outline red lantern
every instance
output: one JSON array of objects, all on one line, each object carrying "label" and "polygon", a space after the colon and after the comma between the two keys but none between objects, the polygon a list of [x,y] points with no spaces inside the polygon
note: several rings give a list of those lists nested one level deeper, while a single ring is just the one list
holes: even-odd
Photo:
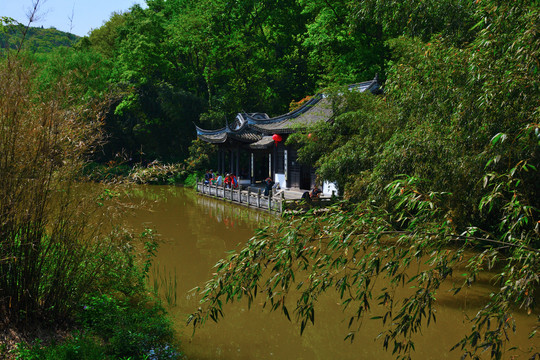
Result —
[{"label": "red lantern", "polygon": [[277,145],[277,143],[282,141],[282,137],[278,134],[274,134],[272,137],[272,139],[274,140],[276,147]]}]

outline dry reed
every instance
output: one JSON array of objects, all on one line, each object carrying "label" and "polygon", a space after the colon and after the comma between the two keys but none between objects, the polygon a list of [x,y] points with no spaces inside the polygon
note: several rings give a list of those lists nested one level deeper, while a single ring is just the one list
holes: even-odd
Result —
[{"label": "dry reed", "polygon": [[69,73],[63,74],[50,88],[38,90],[38,69],[28,56],[17,54],[0,59],[0,312],[5,323],[24,322],[65,317],[83,295],[95,289],[105,276],[121,264],[113,259],[122,247],[120,236],[102,237],[101,230],[109,226],[106,206],[98,202],[95,194],[86,191],[86,197],[77,189],[77,180],[86,158],[100,139],[99,104],[81,104],[69,91],[74,85]]}]

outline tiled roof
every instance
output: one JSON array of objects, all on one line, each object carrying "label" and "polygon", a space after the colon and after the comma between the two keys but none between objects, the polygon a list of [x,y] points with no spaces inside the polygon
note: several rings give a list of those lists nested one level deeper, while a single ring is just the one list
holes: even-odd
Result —
[{"label": "tiled roof", "polygon": [[227,139],[227,130],[228,126],[220,129],[212,130],[207,130],[200,128],[199,127],[195,125],[197,133],[198,138],[204,141],[211,143],[224,143]]},{"label": "tiled roof", "polygon": [[[295,132],[298,128],[306,127],[321,121],[327,121],[331,119],[333,115],[331,104],[328,98],[323,94],[317,94],[302,106],[292,112],[271,118],[266,113],[238,113],[231,127],[227,124],[224,128],[215,130],[205,130],[196,126],[198,138],[211,143],[224,143],[229,138],[242,142],[251,143],[250,147],[254,148],[264,148],[273,140],[268,140],[266,135],[277,133],[285,134]],[[362,92],[369,91],[375,94],[381,93],[381,91],[377,76],[373,80],[355,84],[349,85],[349,90]]]},{"label": "tiled roof", "polygon": [[243,142],[249,143],[257,141],[261,139],[262,135],[244,124],[240,129],[236,130],[231,130],[228,124],[223,128],[215,130],[208,130],[202,129],[196,126],[197,134],[198,138],[204,141],[211,143],[224,143],[230,138],[238,141]]},{"label": "tiled roof", "polygon": [[271,136],[264,136],[263,138],[258,141],[249,145],[250,148],[253,149],[264,149],[270,147],[271,147],[274,142],[274,141]]},{"label": "tiled roof", "polygon": [[[286,125],[286,121],[290,121],[294,119],[294,123],[297,124],[311,125],[315,121],[319,121],[328,116],[327,121],[332,115],[332,113],[329,105],[320,106],[321,100],[326,99],[326,95],[318,93],[301,107],[289,113],[270,118],[262,119],[250,116],[250,114],[245,114],[244,117],[246,118],[249,125],[266,125],[274,123],[280,125],[274,128],[277,129],[290,129],[290,126]],[[350,85],[348,86],[349,90],[361,92],[370,91],[376,94],[380,89],[377,77],[373,80]],[[304,116],[308,113],[311,116]],[[318,110],[314,111],[315,107]]]},{"label": "tiled roof", "polygon": [[198,138],[206,142],[211,143],[217,144],[220,143],[225,143],[227,139],[227,134],[225,133],[220,134],[210,135],[198,134]]},{"label": "tiled roof", "polygon": [[310,107],[305,109],[299,116],[291,118],[285,118],[279,121],[269,122],[249,123],[252,128],[259,131],[264,134],[283,133],[293,133],[296,129],[309,126],[321,121],[327,121],[332,118],[333,113],[330,101],[326,98],[322,98]]},{"label": "tiled roof", "polygon": [[243,142],[252,142],[260,140],[262,137],[262,135],[253,129],[247,128],[237,132],[232,132],[228,133],[228,136],[233,139]]}]

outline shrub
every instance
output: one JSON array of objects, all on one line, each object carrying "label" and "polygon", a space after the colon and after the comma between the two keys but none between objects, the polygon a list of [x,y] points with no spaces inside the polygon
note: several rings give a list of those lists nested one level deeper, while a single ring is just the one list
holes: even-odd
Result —
[{"label": "shrub", "polygon": [[153,304],[147,299],[131,302],[126,299],[117,299],[107,295],[96,294],[88,297],[78,319],[84,324],[85,328],[90,329],[91,334],[98,336],[105,342],[105,350],[107,354],[116,358],[133,357],[131,358],[170,359],[177,358],[179,355],[171,344],[173,337],[173,333],[170,322],[164,316],[163,310],[160,305]]},{"label": "shrub", "polygon": [[82,327],[81,331],[74,333],[73,337],[46,345],[39,340],[30,345],[21,342],[14,352],[16,359],[25,360],[70,360],[74,359],[87,360],[118,359],[143,359],[153,360],[178,359],[181,355],[173,345],[173,333],[171,324],[165,317],[163,309],[149,298],[138,300],[118,299],[108,295],[101,294],[88,295],[79,309],[77,318]]},{"label": "shrub", "polygon": [[193,174],[189,174],[184,181],[184,185],[188,187],[195,187],[197,182],[197,178],[202,178],[202,175],[201,175],[197,173],[191,173]]},{"label": "shrub", "polygon": [[208,169],[215,165],[213,161],[217,150],[217,147],[212,144],[211,144],[198,139],[194,140],[189,148],[189,157],[185,160],[186,170],[192,172],[203,172]]},{"label": "shrub", "polygon": [[152,184],[156,185],[173,184],[181,182],[185,175],[185,171],[183,165],[179,164],[162,164],[155,160],[146,167],[142,167],[138,166],[132,169],[129,175],[129,179],[133,182],[139,184]]},{"label": "shrub", "polygon": [[101,360],[105,358],[102,346],[92,337],[81,335],[77,335],[65,342],[48,346],[42,346],[41,342],[36,342],[34,345],[20,344],[15,352],[16,354],[16,359],[25,360],[70,360],[74,359],[87,360]]}]

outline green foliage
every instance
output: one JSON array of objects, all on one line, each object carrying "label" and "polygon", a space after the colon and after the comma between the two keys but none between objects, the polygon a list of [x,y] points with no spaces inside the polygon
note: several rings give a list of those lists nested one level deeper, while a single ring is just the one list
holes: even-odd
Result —
[{"label": "green foliage", "polygon": [[178,4],[172,15],[171,29],[174,33],[173,39],[186,67],[196,76],[208,98],[210,108],[222,110],[229,114],[236,113],[240,109],[253,109],[257,111],[282,111],[292,95],[298,98],[304,95],[297,90],[304,90],[306,79],[303,73],[306,69],[306,63],[296,37],[302,33],[305,19],[299,15],[300,8],[295,1],[269,1],[242,2],[231,4],[224,1],[209,0],[200,2],[195,5]]},{"label": "green foliage", "polygon": [[[230,118],[239,111],[261,111],[273,115],[286,112],[291,101],[316,92],[315,86],[352,83],[368,79],[378,72],[385,79],[388,61],[394,56],[385,41],[400,35],[420,38],[426,41],[436,33],[455,45],[470,42],[480,29],[476,24],[482,17],[474,12],[475,6],[465,1],[416,1],[405,3],[372,0],[359,3],[348,0],[325,2],[283,0],[228,3],[221,0],[206,0],[193,3],[177,0],[164,2],[150,0],[146,9],[136,5],[124,13],[114,13],[102,27],[94,30],[77,44],[81,65],[95,70],[81,73],[81,83],[89,86],[89,96],[97,96],[107,89],[113,93],[105,118],[105,128],[111,140],[97,160],[105,162],[124,155],[133,162],[168,161],[182,161],[187,157],[189,144],[194,138],[192,123],[198,121],[208,127],[221,126],[225,117]],[[54,57],[49,60],[53,65],[62,58]],[[87,56],[93,59],[90,65]]]},{"label": "green foliage", "polygon": [[[116,140],[105,148],[105,161],[123,152],[135,162],[152,160],[173,161],[183,160],[187,156],[189,143],[194,137],[193,124],[201,115],[200,122],[211,127],[223,125],[225,116],[229,117],[242,109],[250,111],[264,111],[275,114],[285,112],[292,98],[298,99],[313,91],[318,71],[309,69],[308,51],[301,42],[309,15],[302,13],[302,4],[288,0],[270,2],[236,3],[232,5],[223,1],[209,0],[195,3],[176,1],[150,1],[146,10],[135,5],[128,13],[116,14],[100,29],[95,29],[82,47],[95,49],[111,57],[114,63],[112,80],[118,91],[118,100],[113,103],[106,118],[106,130]],[[351,71],[347,79],[361,80],[372,71],[362,65],[363,72]],[[357,42],[347,48],[359,48]],[[347,59],[359,58],[356,53]]]},{"label": "green foliage", "polygon": [[197,173],[192,173],[188,175],[185,180],[184,183],[185,186],[195,188],[197,184],[197,179],[201,179],[202,177],[202,175]]},{"label": "green foliage", "polygon": [[[438,36],[427,44],[405,38],[395,40],[391,43],[399,58],[392,70],[387,87],[388,91],[399,105],[402,119],[406,122],[405,131],[399,135],[404,140],[390,143],[397,149],[389,148],[387,160],[379,166],[377,175],[384,176],[401,172],[433,179],[433,188],[450,190],[456,198],[456,217],[473,218],[479,216],[474,210],[485,193],[482,187],[486,162],[499,171],[508,172],[523,160],[537,169],[538,163],[538,146],[532,134],[538,123],[537,105],[533,99],[538,92],[538,78],[534,76],[535,62],[539,47],[531,45],[530,32],[539,16],[533,7],[517,7],[513,4],[493,9],[490,3],[482,2],[477,11],[479,17],[489,14],[490,19],[479,32],[475,41],[462,48],[456,48]],[[532,207],[538,208],[538,186],[533,172],[520,171],[520,181],[525,196]],[[491,145],[491,141],[500,132],[515,140]],[[433,160],[423,159],[421,154],[436,156]],[[430,174],[421,168],[425,163],[429,163]],[[410,139],[418,143],[410,151]],[[402,149],[400,157],[392,156]],[[507,32],[511,28],[520,30]],[[514,15],[507,18],[502,14]]]},{"label": "green foliage", "polygon": [[[77,42],[79,38],[75,34],[68,33],[52,28],[47,29],[34,27],[27,27],[21,24],[14,24],[14,20],[5,25],[0,24],[2,31],[0,31],[0,49],[10,49],[17,50],[22,44],[24,50],[34,53],[46,53],[51,52],[60,47],[73,47]],[[24,43],[22,41],[24,37]]]},{"label": "green foliage", "polygon": [[224,127],[226,123],[225,121],[227,118],[225,113],[221,111],[211,109],[206,112],[199,115],[199,122],[201,123],[201,127],[209,129],[215,129]]},{"label": "green foliage", "polygon": [[[88,69],[80,73],[87,76],[76,84],[82,84],[91,91],[88,95],[101,98],[106,94],[108,102],[104,104],[105,122],[104,129],[111,140],[103,148],[102,152],[96,153],[94,159],[103,163],[121,158],[131,164],[139,162],[147,163],[157,159],[164,161],[180,161],[185,158],[189,144],[193,137],[192,124],[203,109],[202,99],[192,89],[179,69],[170,44],[164,35],[166,23],[160,13],[135,6],[128,12],[122,14],[114,13],[109,21],[100,28],[94,30],[76,46],[76,51],[67,58],[77,59],[79,66]],[[63,64],[65,59],[49,59],[52,68],[58,63]]]},{"label": "green foliage", "polygon": [[146,167],[137,166],[132,169],[129,175],[130,182],[131,181],[138,184],[152,184],[159,185],[180,183],[185,176],[186,172],[182,164],[161,164],[155,160]]},{"label": "green foliage", "polygon": [[352,1],[344,0],[334,4],[284,0],[229,3],[221,0],[207,0],[195,3],[175,1],[149,1],[146,9],[136,5],[124,13],[114,13],[102,27],[95,29],[75,46],[76,52],[62,52],[49,58],[43,86],[54,80],[54,72],[62,67],[79,69],[81,76],[76,83],[83,87],[75,98],[102,97],[106,92],[110,100],[106,105],[104,128],[110,140],[94,160],[105,162],[123,157],[132,163],[158,161],[183,161],[187,157],[189,144],[194,138],[193,125],[199,118],[202,125],[211,127],[223,125],[225,117],[230,118],[239,111],[262,111],[273,115],[286,112],[291,101],[316,92],[316,83],[356,82],[372,78],[375,72],[383,72],[388,51],[376,26],[364,21],[360,26],[348,10],[353,7]]},{"label": "green foliage", "polygon": [[[377,163],[377,159],[384,150],[384,144],[395,132],[399,131],[401,125],[397,116],[397,111],[396,107],[387,103],[385,98],[375,97],[371,94],[351,92],[341,89],[331,97],[335,114],[334,121],[326,123],[320,123],[309,129],[296,133],[289,137],[288,142],[300,146],[298,153],[300,161],[317,166],[319,175],[324,179],[336,182],[342,192],[348,189],[347,186],[362,181]],[[348,192],[349,197],[356,197],[359,195]]]},{"label": "green foliage", "polygon": [[36,56],[36,61],[40,67],[38,82],[38,89],[42,91],[52,86],[61,78],[69,74],[71,83],[70,86],[70,101],[74,104],[83,104],[87,102],[92,102],[101,101],[105,103],[100,106],[106,107],[105,101],[109,101],[111,96],[109,87],[110,69],[111,63],[98,53],[90,51],[76,50],[72,48],[60,48],[54,50],[49,53]]},{"label": "green foliage", "polygon": [[101,360],[106,358],[102,347],[92,337],[81,335],[77,335],[68,341],[60,344],[52,344],[49,346],[43,346],[39,341],[32,345],[20,344],[17,349],[15,359],[20,360],[69,360],[73,359],[90,360]]},{"label": "green foliage", "polygon": [[207,170],[211,168],[214,163],[214,159],[216,154],[216,147],[208,143],[198,139],[194,140],[189,148],[189,152],[190,156],[185,161],[186,166],[186,170],[190,172],[196,172],[203,173]]},{"label": "green foliage", "polygon": [[440,35],[452,43],[462,43],[470,41],[475,33],[475,24],[480,18],[476,16],[475,12],[478,2],[459,0],[447,0],[443,1],[431,0],[423,1],[415,0],[404,2],[394,0],[388,1],[372,0],[353,3],[351,13],[358,24],[369,23],[375,23],[380,29],[381,36],[386,40],[404,35],[413,38],[418,38],[424,41],[429,41],[433,35]]},{"label": "green foliage", "polygon": [[[112,187],[104,190],[98,187],[92,187],[83,192],[77,185],[89,155],[99,143],[101,99],[84,99],[74,98],[80,88],[72,82],[79,80],[81,68],[59,65],[56,69],[52,64],[47,77],[43,64],[34,62],[35,57],[8,54],[0,63],[0,148],[3,155],[0,161],[0,234],[0,313],[5,324],[15,327],[21,324],[38,323],[47,324],[69,321],[83,298],[90,293],[98,292],[122,294],[131,298],[144,291],[144,279],[138,268],[138,256],[134,251],[135,237],[114,224],[114,210],[118,205],[118,191]],[[66,51],[66,63],[82,65],[80,59],[71,63],[71,59]],[[146,242],[151,241],[150,234],[146,232]],[[48,86],[42,86],[48,80]]]},{"label": "green foliage", "polygon": [[113,57],[117,48],[117,40],[120,30],[124,24],[128,15],[120,13],[114,12],[108,21],[103,24],[100,28],[94,29],[89,33],[89,36],[82,39],[77,46],[81,48],[90,48],[104,55],[109,58]]},{"label": "green foliage", "polygon": [[[135,246],[128,243],[116,252],[103,253],[102,265],[109,272],[104,276],[100,276],[96,279],[98,292],[87,292],[72,309],[73,318],[78,330],[61,341],[46,344],[38,340],[31,344],[21,343],[15,353],[18,359],[33,359],[37,360],[58,359],[147,359],[158,360],[179,358],[180,354],[176,349],[171,322],[167,318],[164,310],[156,299],[147,295],[147,282],[148,274],[157,250],[157,243],[154,238],[152,230],[147,229],[140,236],[139,242],[145,251],[141,254],[135,253]],[[118,197],[113,191],[106,190],[100,200]],[[129,233],[123,236],[130,237]]]},{"label": "green foliage", "polygon": [[[374,74],[384,72],[384,60],[387,55],[387,50],[383,43],[382,33],[378,24],[374,23],[372,18],[362,21],[355,18],[357,2],[345,0],[327,2],[301,1],[304,13],[308,15],[310,20],[306,24],[306,30],[302,44],[309,52],[309,62],[311,67],[322,72],[321,80],[325,85],[332,84],[344,85],[373,78]],[[355,11],[351,13],[351,7]]]},{"label": "green foliage", "polygon": [[[537,127],[538,112],[535,100],[539,86],[535,73],[537,65],[533,59],[537,56],[538,50],[531,37],[538,11],[508,5],[505,9],[492,7],[489,3],[484,2],[467,17],[488,19],[483,15],[489,14],[490,24],[480,22],[474,31],[476,38],[469,43],[455,41],[461,34],[459,26],[454,34],[438,34],[428,41],[402,36],[386,41],[395,59],[389,63],[385,99],[361,103],[355,99],[355,94],[345,94],[334,100],[335,120],[331,123],[318,125],[292,137],[290,141],[302,145],[299,154],[303,162],[317,165],[319,174],[324,178],[337,181],[340,189],[352,198],[361,199],[370,196],[377,198],[384,186],[399,174],[406,174],[428,180],[433,191],[451,191],[452,216],[457,226],[466,227],[472,221],[481,226],[491,227],[494,217],[478,212],[478,203],[487,194],[484,186],[485,166],[504,174],[527,163],[527,171],[517,171],[515,180],[524,196],[526,205],[535,209],[539,208],[537,172],[539,157],[534,132]],[[514,14],[511,19],[501,20],[504,13]],[[520,31],[507,32],[510,28],[508,23]],[[509,137],[512,141],[500,141]]]},{"label": "green foliage", "polygon": [[157,305],[152,305],[147,301],[139,303],[131,303],[125,300],[120,300],[104,295],[95,295],[87,298],[84,302],[83,309],[79,312],[80,320],[86,329],[90,329],[90,333],[102,339],[106,345],[105,350],[106,354],[114,358],[123,358],[130,357],[134,359],[177,359],[179,355],[171,344],[173,334],[170,322],[163,315],[163,309]]},{"label": "green foliage", "polygon": [[16,359],[25,360],[70,360],[74,359],[89,360],[116,359],[143,359],[154,360],[177,359],[181,356],[173,344],[173,332],[171,324],[165,317],[163,309],[158,305],[152,303],[151,299],[137,300],[120,300],[107,295],[95,294],[85,298],[78,312],[77,320],[82,329],[71,337],[59,342],[55,342],[46,345],[39,340],[32,344],[19,344],[18,348],[14,351]]},{"label": "green foliage", "polygon": [[119,100],[112,103],[107,119],[106,128],[109,133],[116,141],[108,143],[105,147],[104,151],[106,155],[105,159],[124,157],[134,162],[148,162],[158,159],[162,161],[173,162],[181,161],[187,156],[189,144],[193,138],[193,124],[202,108],[202,100],[192,94],[174,86],[169,82],[153,80],[143,85],[131,85],[125,88],[121,87]]},{"label": "green foliage", "polygon": [[174,272],[166,270],[165,265],[161,271],[159,264],[153,267],[152,276],[152,289],[155,295],[158,296],[163,295],[168,306],[177,306],[177,296],[178,280],[176,271],[175,267]]}]

